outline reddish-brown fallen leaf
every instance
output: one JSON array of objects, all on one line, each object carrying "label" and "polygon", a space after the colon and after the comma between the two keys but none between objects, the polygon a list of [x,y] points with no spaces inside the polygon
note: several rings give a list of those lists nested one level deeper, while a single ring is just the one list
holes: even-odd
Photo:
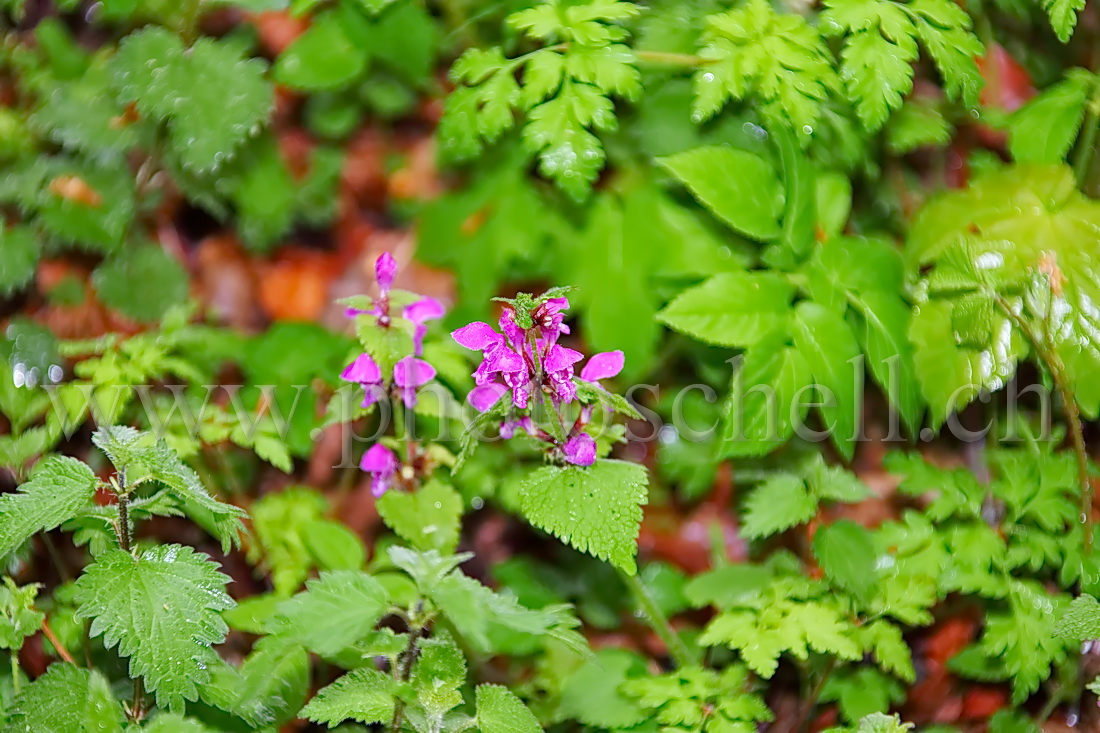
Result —
[{"label": "reddish-brown fallen leaf", "polygon": [[277,56],[287,49],[308,27],[308,22],[305,17],[295,18],[287,11],[268,11],[252,14],[251,19],[256,28],[261,47],[271,57]]},{"label": "reddish-brown fallen leaf", "polygon": [[53,177],[48,187],[50,192],[61,198],[91,207],[100,207],[103,202],[102,196],[84,180],[78,176],[72,175]]},{"label": "reddish-brown fallen leaf", "polygon": [[272,260],[261,265],[260,300],[267,314],[274,320],[316,320],[330,302],[329,285],[335,274],[334,263],[331,254],[284,246]]}]

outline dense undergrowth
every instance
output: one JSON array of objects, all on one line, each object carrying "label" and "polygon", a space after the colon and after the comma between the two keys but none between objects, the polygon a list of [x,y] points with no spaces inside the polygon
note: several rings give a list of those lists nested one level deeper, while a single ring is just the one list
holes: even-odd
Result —
[{"label": "dense undergrowth", "polygon": [[4,309],[0,521],[0,650],[0,730],[69,733],[354,730],[511,733],[548,730],[714,733],[1099,730],[1100,553],[1095,544],[1090,428],[1100,409],[1100,168],[1094,151],[1100,118],[1100,16],[1081,0],[822,0],[472,2],[468,0],[0,0],[0,291]]}]

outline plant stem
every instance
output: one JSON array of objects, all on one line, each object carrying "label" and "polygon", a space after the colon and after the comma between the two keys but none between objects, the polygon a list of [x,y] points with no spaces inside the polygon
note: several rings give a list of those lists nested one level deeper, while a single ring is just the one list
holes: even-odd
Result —
[{"label": "plant stem", "polygon": [[1086,113],[1082,125],[1083,133],[1074,156],[1073,167],[1078,187],[1082,188],[1091,169],[1094,155],[1097,133],[1100,126],[1100,85],[1095,80],[1093,92],[1086,106]]},{"label": "plant stem", "polygon": [[1080,518],[1083,528],[1082,562],[1090,555],[1094,544],[1094,531],[1092,515],[1093,501],[1093,492],[1089,473],[1087,449],[1084,441],[1082,420],[1063,360],[1051,342],[1048,334],[1044,337],[1037,333],[1034,328],[1012,309],[1011,305],[1001,295],[994,295],[995,302],[1022,332],[1034,349],[1039,359],[1050,374],[1062,404],[1063,413],[1068,427],[1076,459],[1079,495]]},{"label": "plant stem", "polygon": [[708,59],[698,55],[670,52],[635,50],[634,53],[639,60],[650,63],[683,66],[698,66],[713,63],[713,59]]},{"label": "plant stem", "polygon": [[132,536],[132,529],[130,525],[129,514],[129,501],[128,494],[121,492],[117,495],[118,507],[118,525],[116,532],[121,549],[127,552],[131,552]]},{"label": "plant stem", "polygon": [[45,619],[42,628],[44,634],[57,651],[59,655],[64,661],[75,665],[76,663],[74,659],[50,627],[48,619]]},{"label": "plant stem", "polygon": [[[407,681],[411,673],[413,664],[418,656],[418,643],[423,636],[427,628],[426,624],[422,624],[418,620],[423,608],[423,600],[417,604],[416,615],[410,622],[409,639],[405,649],[398,658],[395,677],[399,683]],[[395,702],[394,712],[390,727],[391,733],[399,733],[402,724],[405,704],[399,697]]]},{"label": "plant stem", "polygon": [[18,654],[18,650],[12,648],[10,651],[10,660],[13,691],[17,696],[20,691],[21,685],[20,670]]},{"label": "plant stem", "polygon": [[[118,508],[118,523],[116,527],[116,532],[119,543],[121,549],[128,553],[132,553],[132,529],[129,514],[129,491],[127,484],[125,470],[119,470],[118,475],[118,481],[115,485]],[[134,679],[133,697],[128,712],[129,721],[136,723],[141,721],[144,716],[143,704],[144,690],[141,676]]]},{"label": "plant stem", "polygon": [[621,575],[632,592],[643,615],[648,624],[666,646],[677,667],[686,667],[698,665],[698,660],[678,634],[672,627],[666,616],[653,599],[638,576],[623,572]]},{"label": "plant stem", "polygon": [[801,731],[806,731],[808,727],[814,709],[823,691],[825,685],[837,665],[838,661],[836,657],[832,657],[824,668],[820,677],[807,697],[800,715],[800,720],[796,730]]}]

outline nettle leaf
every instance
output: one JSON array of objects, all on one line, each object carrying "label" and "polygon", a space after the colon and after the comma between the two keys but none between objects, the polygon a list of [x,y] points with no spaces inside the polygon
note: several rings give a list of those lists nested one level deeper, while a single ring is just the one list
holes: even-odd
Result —
[{"label": "nettle leaf", "polygon": [[145,323],[154,323],[160,320],[170,308],[186,301],[188,294],[188,283],[187,272],[179,262],[157,245],[149,244],[120,252],[95,269],[92,279],[98,296],[105,305],[134,320]]},{"label": "nettle leaf", "polygon": [[614,730],[629,729],[645,721],[646,714],[639,704],[624,693],[621,686],[628,679],[645,674],[645,664],[640,656],[625,649],[605,648],[596,652],[592,658],[585,661],[562,681],[560,693],[560,710],[563,715],[589,726]]},{"label": "nettle leaf", "polygon": [[24,730],[39,733],[122,733],[125,722],[122,706],[114,697],[109,681],[97,670],[88,670],[73,664],[59,662],[51,665],[46,672],[23,690],[8,713],[6,731]]},{"label": "nettle leaf", "polygon": [[742,531],[749,539],[757,539],[769,536],[810,520],[817,514],[818,501],[809,491],[801,478],[792,474],[778,474],[770,478],[755,489],[746,500],[742,521]]},{"label": "nettle leaf", "polygon": [[535,526],[553,534],[577,549],[607,561],[631,575],[636,573],[637,538],[642,515],[641,507],[647,503],[647,472],[644,466],[615,460],[601,460],[587,468],[550,466],[538,469],[525,479],[521,488],[521,510],[525,518]]},{"label": "nettle leaf", "polygon": [[802,140],[806,141],[820,115],[822,104],[841,84],[832,64],[832,57],[819,32],[800,15],[792,13],[777,13],[766,0],[750,0],[743,7],[708,17],[699,55],[710,62],[700,66],[693,77],[696,97],[693,107],[693,119],[700,122],[714,117],[728,100],[743,100],[751,95],[759,98],[761,111],[768,120],[790,126],[803,134]]},{"label": "nettle leaf", "polygon": [[689,188],[695,197],[713,213],[739,232],[762,241],[772,240],[780,235],[779,221],[784,209],[784,194],[783,187],[773,167],[762,158],[746,151],[722,146],[705,146],[657,159],[658,163]]},{"label": "nettle leaf", "polygon": [[52,455],[37,464],[29,480],[19,486],[18,492],[0,495],[0,558],[9,555],[34,534],[56,528],[90,504],[99,482],[89,467],[76,459]]},{"label": "nettle leaf", "polygon": [[33,127],[44,132],[50,139],[68,149],[83,151],[98,159],[116,159],[139,142],[139,134],[133,125],[121,122],[124,110],[116,101],[111,89],[111,76],[100,58],[78,78],[54,85],[50,94],[42,96],[39,106],[29,118]]},{"label": "nettle leaf", "polygon": [[377,501],[378,510],[384,522],[401,537],[420,550],[438,550],[443,553],[451,553],[457,548],[463,504],[462,497],[449,485],[433,479],[414,492],[389,492]]},{"label": "nettle leaf", "polygon": [[123,550],[111,550],[98,556],[76,583],[76,599],[79,604],[78,617],[91,619],[90,635],[94,637],[102,635],[107,648],[117,647],[119,654],[130,659],[130,675],[142,677],[148,690],[155,692],[158,705],[174,710],[181,709],[185,700],[197,700],[199,686],[210,680],[209,670],[219,659],[210,646],[223,642],[228,629],[219,613],[236,605],[224,590],[229,580],[207,556],[181,545],[164,545],[151,548],[136,558]]},{"label": "nettle leaf", "polygon": [[753,346],[777,330],[785,330],[791,319],[791,304],[796,290],[786,279],[777,274],[768,272],[746,272],[742,273],[721,273],[701,284],[682,292],[657,315],[657,319],[671,328],[705,342],[717,345],[743,348]]},{"label": "nettle leaf", "polygon": [[5,227],[0,221],[0,295],[8,296],[26,286],[35,275],[41,251],[41,246],[33,229],[23,226]]},{"label": "nettle leaf", "polygon": [[93,436],[93,441],[107,454],[118,469],[126,471],[127,482],[131,484],[149,479],[162,483],[181,504],[183,509],[219,539],[225,552],[240,541],[244,511],[233,505],[221,502],[209,494],[198,477],[163,440],[157,439],[152,433],[141,432],[122,425],[99,429]]},{"label": "nettle leaf", "polygon": [[1094,596],[1083,595],[1073,599],[1057,620],[1054,632],[1060,637],[1078,643],[1094,639],[1100,638],[1100,604]]},{"label": "nettle leaf", "polygon": [[876,553],[870,534],[866,529],[848,520],[842,520],[833,524],[822,527],[815,533],[813,541],[814,555],[828,578],[838,586],[853,593],[858,598],[865,598],[874,586],[877,573],[875,569]]},{"label": "nettle leaf", "polygon": [[1089,94],[1095,81],[1091,75],[1080,70],[1070,72],[1065,80],[1048,88],[1013,113],[1009,121],[1009,148],[1014,160],[1020,163],[1032,163],[1055,164],[1062,162],[1075,142],[1083,120]]},{"label": "nettle leaf", "polygon": [[373,576],[357,571],[332,571],[323,573],[316,579],[307,582],[307,590],[279,604],[269,627],[270,633],[296,642],[322,656],[333,656],[367,636],[386,612],[388,600],[385,588]]},{"label": "nettle leaf", "polygon": [[366,724],[390,723],[395,705],[396,685],[392,676],[373,669],[360,668],[341,677],[331,684],[319,690],[317,694],[301,712],[300,716],[317,723],[323,723],[333,728],[348,718]]},{"label": "nettle leaf", "polygon": [[[265,77],[265,63],[257,59],[243,59],[236,45],[202,37],[187,49],[175,33],[156,27],[147,27],[125,37],[109,67],[122,102],[133,102],[144,116],[168,121],[171,147],[185,168],[199,172],[214,171],[235,154],[245,140],[257,134],[273,108],[274,100],[273,88]],[[219,79],[221,83],[211,84],[210,79]]]},{"label": "nettle leaf", "polygon": [[476,690],[477,724],[482,733],[540,733],[543,729],[534,715],[512,692],[505,687],[497,685],[480,685]]},{"label": "nettle leaf", "polygon": [[310,656],[304,648],[281,638],[269,636],[257,641],[251,652],[239,668],[224,664],[214,665],[210,682],[201,689],[200,694],[203,701],[235,715],[256,727],[280,725],[295,717],[310,692]]},{"label": "nettle leaf", "polygon": [[777,448],[787,440],[804,419],[808,406],[803,397],[813,378],[810,365],[800,351],[789,344],[786,337],[779,333],[773,333],[750,348],[736,367],[732,380],[732,389],[724,407],[721,451],[728,457],[763,455]]},{"label": "nettle leaf", "polygon": [[35,609],[34,605],[40,585],[36,584],[16,586],[10,577],[4,577],[4,586],[0,586],[0,648],[17,652],[21,649],[26,638],[37,633],[41,627],[45,618],[43,613]]}]

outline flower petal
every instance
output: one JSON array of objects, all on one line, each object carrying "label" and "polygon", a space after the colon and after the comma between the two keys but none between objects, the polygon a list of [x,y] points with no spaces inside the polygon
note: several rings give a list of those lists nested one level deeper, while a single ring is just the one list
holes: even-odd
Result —
[{"label": "flower petal", "polygon": [[544,359],[543,366],[546,372],[556,372],[568,369],[574,364],[583,359],[583,354],[572,349],[555,344],[550,349]]},{"label": "flower petal", "polygon": [[363,384],[372,384],[381,382],[381,373],[379,368],[369,354],[363,353],[344,369],[341,374],[341,378],[347,381]]},{"label": "flower petal", "polygon": [[591,357],[581,371],[580,378],[586,381],[595,382],[602,379],[614,377],[622,371],[624,364],[624,355],[622,351],[600,352]]},{"label": "flower petal", "polygon": [[580,466],[589,466],[593,464],[595,459],[596,447],[595,441],[590,435],[582,433],[569,439],[565,444],[563,448],[563,452],[566,460],[570,463]]},{"label": "flower petal", "polygon": [[384,252],[376,261],[375,266],[376,279],[382,292],[386,292],[391,288],[397,271],[397,264],[392,255],[388,252]]},{"label": "flower petal", "polygon": [[425,297],[407,306],[403,310],[403,316],[408,320],[418,325],[430,320],[441,318],[445,313],[445,308],[441,302],[431,297]]},{"label": "flower petal", "polygon": [[480,412],[485,412],[498,402],[502,395],[508,391],[507,386],[497,383],[491,383],[486,385],[478,386],[471,390],[467,398],[468,402],[476,409]]},{"label": "flower petal", "polygon": [[461,345],[472,350],[483,350],[495,343],[501,342],[504,338],[485,322],[474,322],[452,332],[452,337]]},{"label": "flower petal", "polygon": [[410,356],[408,356],[397,362],[394,367],[394,381],[401,388],[412,388],[420,386],[432,380],[436,374],[435,368],[426,361]]},{"label": "flower petal", "polygon": [[525,331],[515,323],[513,310],[505,309],[502,313],[498,322],[499,327],[507,337],[514,349],[520,349],[524,348],[525,338]]},{"label": "flower petal", "polygon": [[380,443],[376,443],[364,453],[359,466],[363,471],[385,476],[395,473],[399,464],[395,453],[384,445]]}]

